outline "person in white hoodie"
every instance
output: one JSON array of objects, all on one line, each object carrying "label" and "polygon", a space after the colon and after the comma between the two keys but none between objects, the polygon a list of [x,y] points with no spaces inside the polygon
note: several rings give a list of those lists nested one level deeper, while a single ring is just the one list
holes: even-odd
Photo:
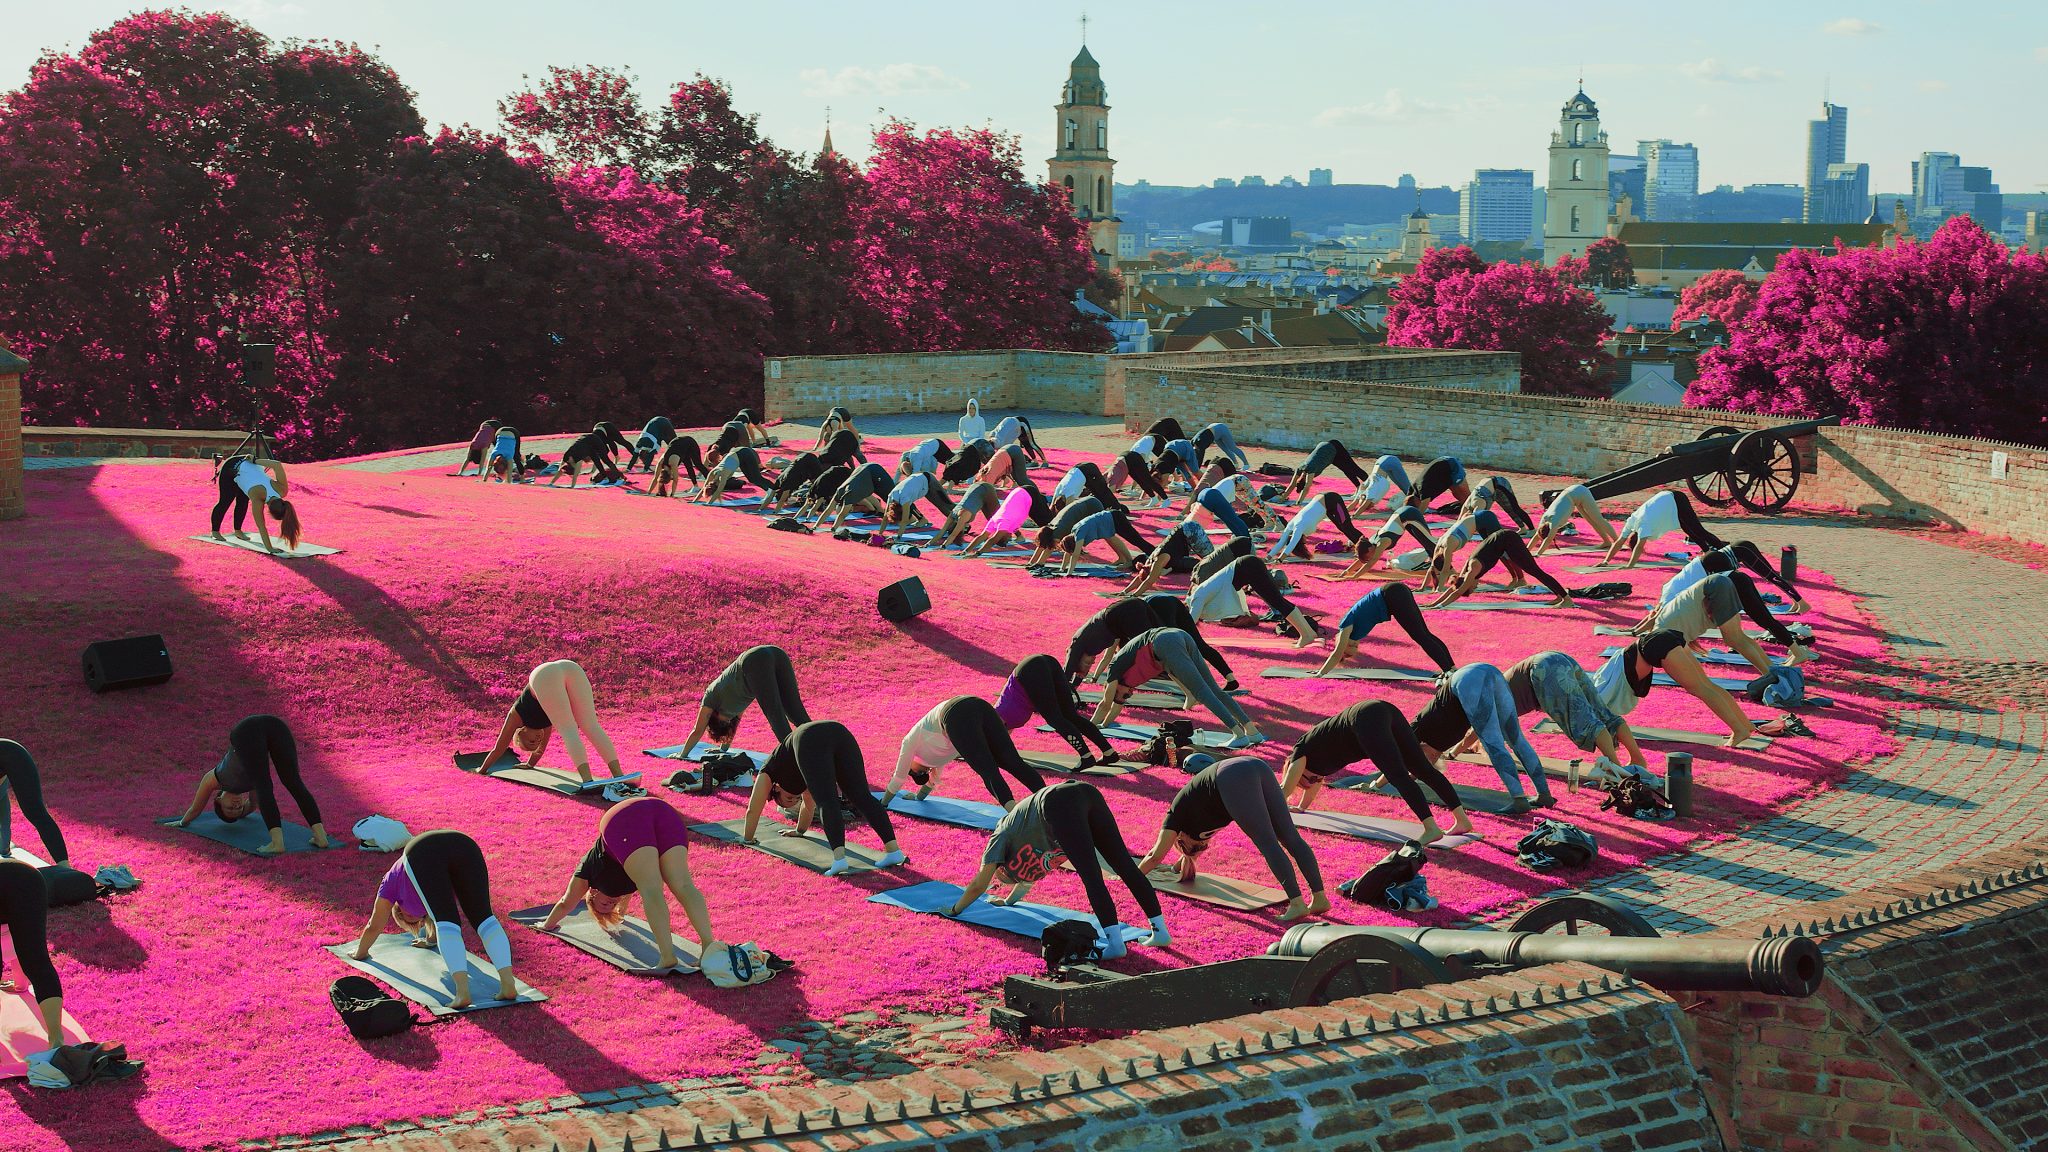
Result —
[{"label": "person in white hoodie", "polygon": [[966,413],[958,422],[958,434],[962,447],[987,437],[989,432],[987,421],[979,413],[978,400],[970,398],[967,404]]}]

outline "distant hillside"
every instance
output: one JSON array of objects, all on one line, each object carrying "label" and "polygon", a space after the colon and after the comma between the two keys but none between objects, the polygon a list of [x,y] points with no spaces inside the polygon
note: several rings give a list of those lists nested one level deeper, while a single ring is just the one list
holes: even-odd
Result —
[{"label": "distant hillside", "polygon": [[[1405,217],[1416,207],[1414,193],[1383,185],[1335,185],[1323,187],[1261,187],[1207,188],[1188,194],[1119,189],[1115,210],[1126,221],[1154,223],[1164,227],[1185,228],[1226,217],[1288,216],[1297,231],[1328,232],[1345,223],[1366,224],[1383,223]],[[1422,189],[1422,208],[1429,213],[1448,214],[1458,211],[1458,193],[1447,187]]]}]

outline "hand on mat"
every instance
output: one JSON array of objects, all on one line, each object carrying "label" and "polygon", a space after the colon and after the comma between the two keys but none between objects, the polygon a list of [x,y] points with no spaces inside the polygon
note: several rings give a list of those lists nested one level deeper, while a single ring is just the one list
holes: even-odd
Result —
[{"label": "hand on mat", "polygon": [[778,834],[783,837],[802,837],[805,833],[795,827],[781,829]]}]

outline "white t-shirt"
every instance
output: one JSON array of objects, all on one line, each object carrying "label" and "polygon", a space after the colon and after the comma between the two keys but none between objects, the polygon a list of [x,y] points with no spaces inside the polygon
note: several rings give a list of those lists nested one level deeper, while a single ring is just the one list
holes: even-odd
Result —
[{"label": "white t-shirt", "polygon": [[280,498],[280,494],[274,486],[272,478],[266,469],[248,460],[243,460],[239,464],[233,480],[249,498],[264,501]]},{"label": "white t-shirt", "polygon": [[884,791],[901,791],[909,781],[913,765],[930,770],[930,785],[936,788],[944,766],[957,759],[957,751],[943,730],[943,711],[950,702],[949,698],[936,705],[906,734],[901,744],[898,763],[886,786]]},{"label": "white t-shirt", "polygon": [[1627,519],[1621,533],[1623,537],[1634,535],[1646,546],[1666,534],[1679,531],[1680,527],[1676,511],[1676,498],[1669,490],[1658,493],[1635,510]]}]

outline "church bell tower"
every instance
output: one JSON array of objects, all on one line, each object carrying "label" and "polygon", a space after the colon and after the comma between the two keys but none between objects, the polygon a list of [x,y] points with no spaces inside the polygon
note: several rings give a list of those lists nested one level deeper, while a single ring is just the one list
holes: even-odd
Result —
[{"label": "church bell tower", "polygon": [[1067,191],[1074,214],[1088,224],[1091,245],[1102,261],[1115,259],[1119,222],[1113,206],[1114,162],[1109,153],[1106,89],[1101,78],[1100,66],[1084,44],[1070,66],[1070,74],[1056,109],[1056,153],[1048,162],[1049,182]]}]

